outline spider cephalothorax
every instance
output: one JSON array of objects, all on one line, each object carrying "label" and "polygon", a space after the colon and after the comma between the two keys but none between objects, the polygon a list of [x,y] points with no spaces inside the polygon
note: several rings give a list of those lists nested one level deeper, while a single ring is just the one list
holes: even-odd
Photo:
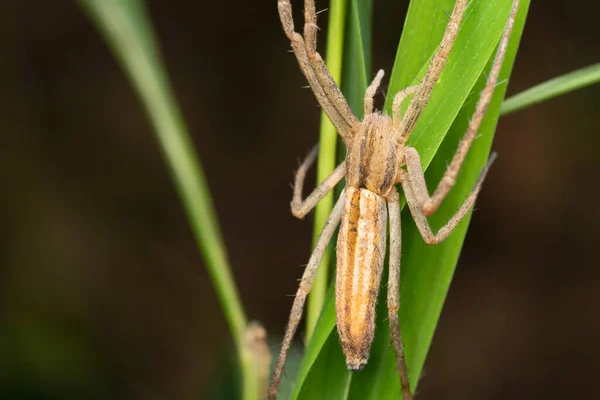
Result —
[{"label": "spider cephalothorax", "polygon": [[392,126],[392,119],[379,113],[373,113],[366,116],[360,125],[359,131],[351,140],[348,146],[346,158],[346,185],[357,188],[365,188],[381,196],[387,196],[394,185],[399,161],[399,157],[401,153],[395,144],[391,130]]}]

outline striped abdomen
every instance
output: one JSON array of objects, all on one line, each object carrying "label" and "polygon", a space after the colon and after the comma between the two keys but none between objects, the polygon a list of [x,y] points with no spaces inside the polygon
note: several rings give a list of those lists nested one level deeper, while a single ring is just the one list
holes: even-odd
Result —
[{"label": "striped abdomen", "polygon": [[368,361],[370,348],[374,337],[375,319],[375,309],[386,249],[386,225],[387,219],[385,199],[367,189],[358,189],[347,186],[346,191],[347,196],[338,237],[337,248],[336,299],[337,327],[349,370],[361,370]]}]

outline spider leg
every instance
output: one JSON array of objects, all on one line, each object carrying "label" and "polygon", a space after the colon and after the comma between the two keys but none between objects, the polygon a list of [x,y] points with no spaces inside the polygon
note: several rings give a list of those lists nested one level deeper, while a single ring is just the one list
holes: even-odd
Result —
[{"label": "spider leg", "polygon": [[393,190],[387,200],[388,204],[390,239],[389,264],[389,270],[387,300],[388,316],[390,328],[390,334],[395,351],[397,363],[403,394],[403,400],[412,400],[412,396],[408,376],[408,372],[404,355],[404,349],[399,322],[399,317],[398,313],[400,305],[400,282],[401,238],[400,211],[399,196],[397,191]]},{"label": "spider leg", "polygon": [[293,32],[292,47],[297,58],[301,69],[305,76],[318,102],[346,144],[352,136],[352,127],[347,123],[328,98],[315,73],[312,67],[305,48],[304,42],[300,34]]},{"label": "spider leg", "polygon": [[401,108],[403,101],[410,95],[414,94],[418,87],[419,86],[409,86],[404,89],[396,94],[393,101],[392,110],[393,127],[394,131],[394,137],[398,137],[401,121],[402,121]]},{"label": "spider leg", "polygon": [[290,40],[299,64],[313,91],[319,103],[346,144],[348,143],[360,121],[352,112],[346,100],[328,70],[321,56],[316,50],[316,40],[318,28],[314,0],[305,0],[305,19],[304,38],[298,33],[294,31],[294,25],[292,15],[292,8],[289,0],[278,0],[278,5],[280,17],[286,35]]},{"label": "spider leg", "polygon": [[283,342],[272,377],[271,383],[269,389],[269,399],[275,399],[279,388],[282,373],[288,351],[302,315],[306,297],[312,288],[317,269],[328,245],[342,216],[345,200],[345,191],[343,191],[324,226],[304,273],[295,297],[290,315]]},{"label": "spider leg", "polygon": [[372,82],[365,92],[364,101],[364,114],[365,116],[372,113],[374,110],[374,97],[381,83],[381,81],[384,75],[384,71],[380,69],[376,75]]},{"label": "spider leg", "polygon": [[[419,204],[412,183],[408,180],[402,180],[402,186],[406,200],[412,215],[418,229],[425,242],[430,245],[439,243],[443,241],[450,235],[457,225],[465,216],[474,204],[482,186],[483,181],[491,164],[495,158],[495,152],[490,158],[488,162],[482,171],[472,191],[453,217],[435,234],[433,234],[422,208]],[[422,181],[424,186],[424,178]]]},{"label": "spider leg", "polygon": [[306,42],[306,50],[314,68],[318,78],[326,93],[329,99],[351,127],[360,122],[353,113],[341,91],[331,75],[320,54],[316,51],[318,27],[317,22],[317,17],[315,5],[315,0],[305,0],[304,15],[305,20],[304,35]]},{"label": "spider leg", "polygon": [[406,148],[406,158],[408,175],[417,196],[416,200],[425,215],[432,215],[440,205],[454,185],[458,174],[480,126],[492,98],[505,55],[519,3],[519,0],[514,0],[509,18],[503,33],[486,85],[481,94],[466,132],[459,144],[455,154],[439,184],[431,197],[427,193],[424,181],[422,178],[423,174],[418,153],[414,149]]},{"label": "spider leg", "polygon": [[397,138],[397,143],[405,143],[421,113],[428,101],[434,87],[447,60],[448,55],[456,39],[461,21],[466,7],[467,0],[457,0],[454,7],[444,34],[439,48],[428,67],[424,76],[416,91],[400,124],[399,131]]},{"label": "spider leg", "polygon": [[317,186],[305,200],[302,200],[302,192],[306,173],[315,160],[318,152],[318,148],[316,145],[307,156],[298,169],[296,173],[293,197],[291,204],[292,214],[298,218],[302,218],[312,210],[321,199],[327,195],[343,177],[346,171],[346,161],[342,162],[327,178]]}]

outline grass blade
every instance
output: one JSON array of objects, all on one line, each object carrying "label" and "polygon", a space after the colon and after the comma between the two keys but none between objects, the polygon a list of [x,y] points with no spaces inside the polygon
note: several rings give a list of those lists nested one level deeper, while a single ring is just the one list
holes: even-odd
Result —
[{"label": "grass blade", "polygon": [[364,110],[363,101],[366,89],[371,79],[371,46],[372,0],[350,0],[349,17],[349,23],[347,35],[347,44],[344,59],[344,75],[343,79],[342,90],[347,99],[350,106],[357,117],[362,118]]},{"label": "grass blade", "polygon": [[[446,13],[451,13],[455,0],[422,0],[418,1],[412,0],[408,9],[395,59],[394,66],[391,72],[389,88],[401,90],[411,85],[415,84],[414,77],[427,63],[429,59],[438,46],[445,30],[448,20]],[[386,108],[389,112],[392,99],[390,95],[386,100]],[[388,93],[397,93],[389,90]]]},{"label": "grass blade", "polygon": [[552,79],[548,81],[535,86],[505,100],[501,107],[500,114],[505,115],[517,111],[553,98],[572,91],[600,82],[600,64],[595,64]]},{"label": "grass blade", "polygon": [[216,290],[238,352],[243,378],[243,399],[258,399],[259,393],[250,353],[244,348],[244,337],[247,321],[233,278],[209,189],[198,158],[178,107],[162,62],[149,18],[143,2],[139,0],[79,0],[80,5],[96,25],[133,85],[144,106],[164,155],[198,244]]},{"label": "grass blade", "polygon": [[[417,382],[431,341],[468,227],[468,221],[463,221],[446,241],[436,246],[429,247],[424,244],[413,223],[405,211],[403,227],[405,248],[410,249],[403,257],[403,263],[406,267],[402,285],[403,304],[404,308],[400,313],[411,374],[411,382]],[[502,85],[497,88],[485,118],[479,130],[481,136],[473,146],[459,176],[455,187],[440,209],[430,221],[433,226],[440,226],[451,217],[471,189],[487,159],[499,113],[499,108],[507,86]],[[427,182],[438,182],[446,169],[446,161],[450,160],[456,149],[456,145],[464,133],[480,92],[485,84],[485,74],[482,74],[474,87],[472,98],[468,98],[447,134],[427,172]],[[520,8],[499,80],[507,80],[511,71],[529,5],[529,1],[521,1]],[[496,9],[505,11],[497,15],[505,20],[511,2],[507,1]],[[490,64],[484,70],[489,70]]]},{"label": "grass blade", "polygon": [[[400,317],[404,338],[409,369],[414,390],[421,372],[468,227],[468,220],[462,222],[447,240],[436,246],[425,245],[406,209],[403,213],[403,254],[402,258],[403,274]],[[459,56],[460,48],[455,47],[448,63],[456,63],[456,67],[446,68],[435,91],[443,91],[443,84],[455,73],[460,72],[449,93],[440,97],[435,92],[427,108],[443,107],[435,101],[452,102],[451,96],[461,97],[467,95],[455,111],[451,109],[444,111],[451,114],[461,110],[448,131],[439,135],[444,138],[441,144],[434,142],[438,139],[435,129],[444,130],[445,123],[438,125],[441,115],[435,117],[436,121],[420,121],[415,128],[417,135],[421,134],[417,129],[427,130],[427,136],[416,136],[420,140],[411,141],[419,150],[423,157],[436,148],[436,154],[425,176],[432,187],[439,181],[446,168],[446,162],[452,158],[458,142],[464,133],[481,90],[485,84],[485,74],[476,71],[481,67],[474,68],[476,82],[474,87],[469,87],[460,95],[462,81],[468,79],[473,83],[472,76],[463,75],[475,62],[476,54],[483,55],[484,65],[495,53],[495,47],[504,27],[511,1],[470,3],[467,16],[461,29],[472,36],[464,39],[482,38],[477,44],[490,40],[491,47],[475,49],[472,42],[463,49],[467,51]],[[434,228],[443,225],[456,211],[471,189],[487,159],[506,86],[502,85],[497,88],[485,118],[479,130],[481,136],[472,147],[454,188],[437,213],[429,220]],[[506,80],[510,74],[529,5],[529,1],[522,1],[499,80]],[[389,377],[379,393],[370,398],[393,399],[401,392],[398,379],[395,375]],[[394,369],[395,360],[393,352],[385,348],[379,350],[386,360],[381,368],[384,376]],[[488,63],[483,71],[488,71],[492,63]],[[421,118],[428,117],[426,108]],[[461,45],[460,35],[455,46]]]},{"label": "grass blade", "polygon": [[[329,22],[327,36],[327,46],[326,63],[333,78],[339,84],[341,80],[347,0],[332,0],[329,9]],[[329,281],[329,268],[332,263],[332,249],[330,246],[324,255],[316,275],[313,287],[307,301],[306,324],[306,332],[305,337],[307,342],[309,341],[323,307]],[[336,167],[337,132],[323,111],[321,117],[318,161],[317,166],[317,182],[323,181]],[[315,212],[313,232],[313,248],[315,246],[322,229],[333,208],[334,194],[331,192],[322,199],[315,208]]]}]

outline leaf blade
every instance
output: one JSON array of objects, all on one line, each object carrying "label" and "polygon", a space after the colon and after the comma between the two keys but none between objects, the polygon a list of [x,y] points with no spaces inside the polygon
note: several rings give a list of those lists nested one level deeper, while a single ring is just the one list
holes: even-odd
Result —
[{"label": "leaf blade", "polygon": [[528,89],[505,100],[500,111],[503,116],[553,98],[590,85],[600,82],[600,63],[598,63],[557,77]]},{"label": "leaf blade", "polygon": [[[329,24],[327,34],[327,46],[326,63],[333,78],[339,85],[342,75],[345,22],[347,10],[347,0],[332,0],[330,5]],[[329,247],[325,253],[317,271],[312,290],[307,299],[306,326],[306,340],[309,341],[314,330],[323,306],[329,282],[329,272],[332,261],[332,251]],[[337,160],[336,153],[338,140],[336,130],[323,111],[321,115],[319,142],[319,151],[317,165],[317,182],[321,182],[335,169]],[[315,206],[315,215],[313,229],[313,242],[312,249],[316,245],[319,235],[333,208],[334,200],[334,195],[331,191]]]},{"label": "leaf blade", "polygon": [[242,399],[251,400],[260,398],[258,377],[253,364],[252,356],[245,345],[244,339],[247,325],[247,319],[230,267],[216,212],[205,176],[171,87],[166,70],[162,62],[158,45],[152,29],[152,25],[143,1],[137,0],[78,0],[79,5],[95,24],[136,91],[143,105],[170,172],[215,289],[229,326],[236,349],[243,380]]}]

